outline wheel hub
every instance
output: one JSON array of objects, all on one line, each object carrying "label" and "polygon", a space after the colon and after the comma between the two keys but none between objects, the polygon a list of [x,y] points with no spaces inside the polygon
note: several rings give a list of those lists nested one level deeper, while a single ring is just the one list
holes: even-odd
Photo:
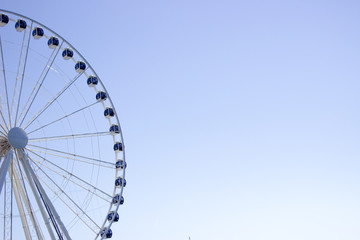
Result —
[{"label": "wheel hub", "polygon": [[8,133],[8,141],[13,148],[18,149],[24,149],[28,142],[28,137],[25,131],[21,128],[17,127],[12,127]]}]

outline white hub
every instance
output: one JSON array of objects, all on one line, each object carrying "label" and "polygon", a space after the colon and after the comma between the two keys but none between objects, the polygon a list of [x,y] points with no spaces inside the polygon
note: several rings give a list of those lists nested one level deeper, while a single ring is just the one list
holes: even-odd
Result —
[{"label": "white hub", "polygon": [[28,142],[28,137],[25,131],[21,128],[17,127],[13,127],[8,133],[8,140],[10,144],[13,148],[20,149],[24,149]]}]

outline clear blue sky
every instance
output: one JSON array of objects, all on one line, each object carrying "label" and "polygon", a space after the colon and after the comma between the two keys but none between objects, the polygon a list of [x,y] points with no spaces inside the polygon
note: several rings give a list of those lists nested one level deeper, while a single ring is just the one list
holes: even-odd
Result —
[{"label": "clear blue sky", "polygon": [[115,239],[134,240],[186,240],[190,234],[192,240],[320,240],[358,240],[360,236],[360,116],[359,112],[360,102],[360,2],[347,0],[245,1],[226,0],[138,1],[23,1],[4,1],[1,7],[30,17],[53,29],[77,48],[92,65],[107,87],[119,114],[125,139],[128,165],[127,178],[128,183],[124,193],[126,201],[120,212],[120,223],[113,227]]}]

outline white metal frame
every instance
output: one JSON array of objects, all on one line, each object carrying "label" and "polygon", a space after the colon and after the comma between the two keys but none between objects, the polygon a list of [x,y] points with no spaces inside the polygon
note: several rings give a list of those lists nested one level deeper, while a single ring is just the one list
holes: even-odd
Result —
[{"label": "white metal frame", "polygon": [[[1,97],[0,99],[1,127],[0,131],[1,135],[5,135],[13,127],[23,125],[24,130],[34,122],[53,102],[75,82],[81,74],[87,74],[86,70],[92,71],[99,81],[99,85],[107,94],[108,106],[102,101],[97,101],[63,117],[66,117],[88,108],[98,103],[102,104],[104,109],[110,106],[114,112],[114,122],[108,117],[109,127],[115,123],[119,126],[119,135],[123,150],[120,152],[115,152],[115,161],[112,166],[114,167],[117,160],[120,159],[125,162],[125,147],[122,133],[117,114],[112,101],[105,87],[91,66],[77,50],[68,42],[59,35],[42,24],[34,20],[16,13],[0,9],[0,13],[10,14],[23,19],[28,20],[32,23],[27,26],[23,40],[24,56],[20,58],[17,76],[19,76],[19,90],[14,89],[14,93],[18,91],[18,100],[13,101],[9,107],[9,96],[6,81],[5,70],[4,71],[4,79],[6,94],[7,111],[10,113],[15,109],[14,113],[15,119],[10,118],[6,121],[6,116],[3,115],[2,110]],[[35,199],[51,239],[56,239],[55,234],[56,230],[52,224],[52,220],[56,222],[61,230],[62,237],[67,240],[71,239],[65,226],[43,187],[39,178],[29,162],[36,163],[30,159],[24,149],[16,149],[16,161],[13,161],[13,150],[11,150],[4,156],[0,160],[1,165],[0,172],[0,193],[5,182],[7,173],[10,173],[11,179],[11,183],[14,189],[14,195],[23,224],[24,232],[26,239],[33,239],[29,230],[29,222],[34,228],[38,239],[44,238],[38,223],[36,217],[33,213],[32,204],[27,196],[27,190],[23,181],[25,179]],[[87,66],[85,72],[79,73],[50,101],[36,114],[27,122],[24,121],[42,84],[46,78],[52,64],[61,49],[64,49],[63,44],[68,45]],[[38,88],[34,88],[34,97],[26,103],[25,108],[19,112],[19,105],[23,86],[24,76],[32,31],[36,25],[44,28],[59,39],[59,46],[54,49],[38,81]],[[45,141],[73,138],[107,135],[112,134],[105,132],[57,136],[45,139],[39,139],[29,138],[29,146],[34,141],[47,140]],[[104,222],[100,226],[94,239],[98,239],[101,229],[105,227],[109,229],[112,225],[114,221],[108,221],[106,213]],[[107,196],[111,202],[113,196],[117,195],[122,196],[124,186],[114,187],[112,196]],[[125,168],[115,170],[115,179],[119,177],[125,178]],[[114,205],[110,203],[108,213],[112,211],[118,212],[120,204]],[[88,161],[96,161],[102,164],[104,168],[108,163],[99,161],[98,159],[85,159]],[[3,67],[5,69],[3,56],[1,37],[0,35],[1,56]],[[87,185],[80,178],[75,180],[79,184]],[[100,190],[93,186],[89,185],[88,187],[93,187],[101,195],[103,195]],[[113,135],[113,139],[114,143],[120,141]],[[98,92],[97,86],[93,86],[94,92]],[[20,61],[24,61],[21,69],[20,66]],[[42,127],[45,127],[55,122],[51,122]],[[53,215],[53,219],[49,216],[49,212]],[[30,222],[26,219],[26,215],[30,218]],[[73,62],[78,62],[73,57]],[[15,94],[12,95],[13,99],[15,99]],[[52,149],[45,149],[46,152]],[[24,172],[24,177],[20,176]],[[79,159],[83,156],[77,156]],[[36,128],[34,131],[40,130]]]}]

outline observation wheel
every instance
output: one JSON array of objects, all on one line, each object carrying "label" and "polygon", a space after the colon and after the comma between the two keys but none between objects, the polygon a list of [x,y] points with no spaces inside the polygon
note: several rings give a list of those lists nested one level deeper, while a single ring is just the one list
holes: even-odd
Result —
[{"label": "observation wheel", "polygon": [[113,237],[111,228],[119,219],[119,207],[124,203],[123,190],[126,185],[125,174],[126,165],[123,139],[118,117],[110,97],[104,85],[91,66],[75,48],[58,34],[37,21],[13,12],[0,9],[0,193],[0,239],[24,239],[105,239]]}]

